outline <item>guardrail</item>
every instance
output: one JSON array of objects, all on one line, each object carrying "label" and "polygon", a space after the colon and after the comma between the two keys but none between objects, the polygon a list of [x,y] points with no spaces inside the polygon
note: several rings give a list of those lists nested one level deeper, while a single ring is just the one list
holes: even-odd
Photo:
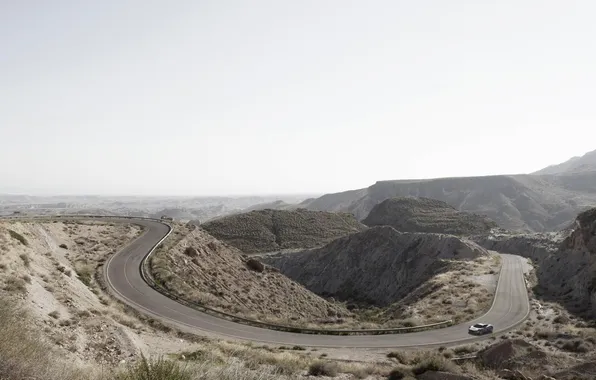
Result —
[{"label": "guardrail", "polygon": [[214,316],[251,326],[273,330],[305,334],[332,335],[368,335],[399,334],[408,333],[446,327],[453,324],[453,320],[447,320],[430,324],[409,327],[405,327],[378,329],[327,329],[307,328],[269,323],[246,318],[220,311],[194,301],[187,300],[171,292],[156,282],[151,273],[149,266],[149,259],[163,241],[168,238],[173,230],[172,226],[161,219],[129,216],[84,215],[57,215],[55,216],[41,216],[37,217],[17,216],[6,216],[10,219],[68,218],[72,219],[79,218],[131,219],[136,219],[154,221],[166,225],[169,229],[167,234],[155,244],[142,260],[139,268],[142,279],[153,289],[159,293],[186,306]]}]

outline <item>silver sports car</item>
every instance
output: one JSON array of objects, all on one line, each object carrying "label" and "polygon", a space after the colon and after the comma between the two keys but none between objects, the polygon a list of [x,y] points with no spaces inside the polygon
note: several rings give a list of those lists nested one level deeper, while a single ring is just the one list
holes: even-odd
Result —
[{"label": "silver sports car", "polygon": [[482,323],[478,323],[469,327],[469,331],[468,329],[469,334],[480,335],[493,333],[493,325],[489,324]]}]

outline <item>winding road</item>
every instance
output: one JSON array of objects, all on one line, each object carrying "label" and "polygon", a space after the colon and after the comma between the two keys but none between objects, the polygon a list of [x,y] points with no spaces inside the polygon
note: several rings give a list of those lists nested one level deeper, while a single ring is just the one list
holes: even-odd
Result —
[{"label": "winding road", "polygon": [[[466,332],[469,325],[476,322],[486,322],[494,325],[493,335],[511,329],[523,321],[529,314],[529,301],[524,278],[522,259],[518,256],[502,254],[502,267],[496,291],[493,305],[486,315],[468,322],[444,328],[403,334],[379,335],[363,335],[343,336],[302,334],[265,329],[237,323],[210,315],[188,307],[169,298],[154,290],[143,280],[139,269],[143,260],[169,233],[170,227],[160,222],[151,220],[135,219],[134,223],[142,225],[147,228],[143,234],[109,259],[106,263],[104,270],[109,290],[124,303],[147,315],[186,332],[204,335],[211,335],[270,344],[289,345],[299,345],[313,347],[370,348],[388,348],[451,345],[489,337],[472,337]],[[131,219],[109,218],[109,221],[131,223]]]}]

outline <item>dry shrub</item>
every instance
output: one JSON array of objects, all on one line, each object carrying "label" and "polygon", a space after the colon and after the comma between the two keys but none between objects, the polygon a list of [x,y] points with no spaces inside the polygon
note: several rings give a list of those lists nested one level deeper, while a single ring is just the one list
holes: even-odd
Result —
[{"label": "dry shrub", "polygon": [[26,286],[26,282],[24,279],[14,276],[9,276],[5,281],[5,285],[4,290],[8,291],[9,292],[14,292],[25,293],[27,290]]},{"label": "dry shrub", "polygon": [[417,357],[413,361],[412,373],[415,375],[420,375],[428,371],[436,371],[453,372],[455,373],[460,372],[458,366],[453,362],[441,356],[426,353]]},{"label": "dry shrub", "polygon": [[94,273],[93,269],[90,265],[86,265],[80,264],[75,267],[75,271],[80,281],[83,282],[86,286],[90,286],[93,277],[93,273]]},{"label": "dry shrub", "polygon": [[392,358],[396,359],[399,363],[404,364],[408,364],[408,359],[407,355],[404,352],[394,351],[387,354],[387,358]]},{"label": "dry shrub", "polygon": [[246,264],[248,268],[254,271],[259,272],[263,272],[264,270],[264,263],[263,265],[260,261],[250,258],[252,259],[247,260]]},{"label": "dry shrub", "polygon": [[310,366],[308,372],[309,376],[320,376],[333,377],[337,376],[338,370],[339,369],[337,363],[332,362],[318,361],[314,361]]},{"label": "dry shrub", "polygon": [[161,358],[161,357],[154,361],[150,361],[143,355],[137,363],[131,365],[125,370],[119,373],[115,376],[115,380],[193,380],[193,373],[186,367],[177,362]]}]

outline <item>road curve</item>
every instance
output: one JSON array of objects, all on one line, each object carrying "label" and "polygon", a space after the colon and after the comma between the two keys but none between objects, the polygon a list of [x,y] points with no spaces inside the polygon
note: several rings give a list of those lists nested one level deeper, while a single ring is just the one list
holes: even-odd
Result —
[{"label": "road curve", "polygon": [[[489,337],[471,337],[467,332],[468,326],[473,323],[483,321],[493,324],[495,329],[493,335],[511,329],[523,321],[529,313],[529,301],[520,256],[502,254],[502,267],[492,307],[484,316],[468,322],[446,328],[402,334],[338,336],[302,334],[272,330],[245,325],[218,318],[183,305],[165,296],[151,288],[141,277],[140,266],[143,259],[169,232],[169,227],[162,223],[150,220],[136,219],[134,223],[146,226],[146,232],[110,258],[106,263],[104,270],[109,290],[123,302],[145,314],[186,332],[259,342],[268,344],[297,345],[315,347],[374,348],[388,348],[451,345]],[[131,223],[130,219],[109,218],[109,221]]]}]

